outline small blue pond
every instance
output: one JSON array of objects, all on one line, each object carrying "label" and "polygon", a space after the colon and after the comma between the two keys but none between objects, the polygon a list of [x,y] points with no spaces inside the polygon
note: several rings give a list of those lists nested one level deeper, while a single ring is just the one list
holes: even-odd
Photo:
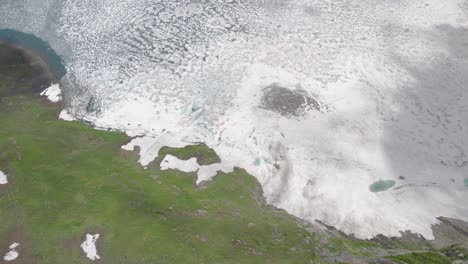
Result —
[{"label": "small blue pond", "polygon": [[258,158],[254,160],[254,165],[256,166],[260,166],[261,162],[262,161]]},{"label": "small blue pond", "polygon": [[397,183],[393,180],[380,180],[378,181],[373,183],[369,186],[369,190],[372,192],[380,192],[385,191],[394,186]]}]

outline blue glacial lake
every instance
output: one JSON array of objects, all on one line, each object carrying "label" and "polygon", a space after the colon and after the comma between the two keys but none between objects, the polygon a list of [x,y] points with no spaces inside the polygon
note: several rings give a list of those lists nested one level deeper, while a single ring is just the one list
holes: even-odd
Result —
[{"label": "blue glacial lake", "polygon": [[369,186],[369,190],[372,192],[380,192],[385,191],[393,187],[396,183],[394,180],[380,180],[378,181],[373,183]]}]

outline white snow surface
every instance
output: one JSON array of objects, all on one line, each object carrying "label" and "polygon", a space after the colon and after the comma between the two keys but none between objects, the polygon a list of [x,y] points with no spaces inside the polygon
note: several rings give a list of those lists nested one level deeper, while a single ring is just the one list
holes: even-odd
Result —
[{"label": "white snow surface", "polygon": [[[407,229],[433,239],[431,226],[439,215],[468,221],[468,189],[463,184],[467,169],[468,159],[465,152],[468,146],[468,74],[468,4],[465,0],[389,1],[354,0],[334,1],[317,0],[277,1],[209,1],[202,4],[187,0],[167,1],[128,0],[64,1],[7,0],[0,3],[0,26],[34,33],[45,39],[65,60],[68,73],[62,81],[65,93],[71,93],[66,108],[71,116],[94,123],[96,127],[122,130],[136,138],[122,148],[132,150],[139,146],[142,166],[149,164],[162,146],[178,147],[203,142],[216,151],[226,167],[241,166],[257,178],[263,187],[267,202],[308,221],[319,220],[362,239],[379,234],[398,236]],[[273,83],[292,89],[300,88],[321,102],[323,108],[299,118],[288,118],[259,107],[262,89]],[[395,188],[379,193],[370,192],[368,186],[379,179],[397,181]]]},{"label": "white snow surface", "polygon": [[9,183],[8,182],[7,175],[3,172],[0,170],[0,183],[1,185]]},{"label": "white snow surface", "polygon": [[220,171],[227,173],[232,172],[233,168],[232,165],[230,166],[224,163],[218,163],[207,165],[199,165],[196,158],[191,158],[187,160],[182,160],[172,155],[166,155],[162,161],[161,160],[160,166],[161,170],[176,169],[187,173],[192,172],[197,172],[197,184],[203,181],[209,180],[214,176]]},{"label": "white snow surface", "polygon": [[165,146],[176,148],[180,148],[186,146],[191,143],[182,140],[169,133],[167,133],[158,138],[148,137],[138,137],[133,139],[127,144],[122,146],[122,149],[133,151],[138,147],[140,156],[139,163],[144,167],[148,166],[150,162],[154,160],[158,155],[160,149]]},{"label": "white snow surface", "polygon": [[56,103],[62,100],[62,92],[60,88],[59,84],[52,84],[52,85],[44,90],[40,95],[42,96],[46,96],[50,102]]},{"label": "white snow surface", "polygon": [[62,110],[59,115],[59,119],[61,119],[65,121],[75,121],[76,119],[70,114],[69,114],[67,110]]},{"label": "white snow surface", "polygon": [[100,259],[100,257],[97,253],[96,245],[95,244],[99,237],[99,234],[91,235],[93,234],[86,234],[86,239],[81,245],[81,247],[85,253],[87,257],[88,258],[93,261],[96,260]]},{"label": "white snow surface", "polygon": [[3,258],[6,261],[11,261],[16,259],[19,255],[19,254],[16,250],[16,249],[20,244],[15,242],[9,246],[10,251],[5,254]]},{"label": "white snow surface", "polygon": [[198,170],[200,166],[199,165],[196,158],[191,158],[187,160],[182,160],[172,155],[166,155],[164,159],[161,161],[160,166],[161,170],[175,169],[179,170],[183,172],[194,172]]}]

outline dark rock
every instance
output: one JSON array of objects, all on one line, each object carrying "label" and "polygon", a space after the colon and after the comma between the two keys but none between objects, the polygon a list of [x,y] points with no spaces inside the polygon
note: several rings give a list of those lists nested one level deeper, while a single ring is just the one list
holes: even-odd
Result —
[{"label": "dark rock", "polygon": [[263,95],[261,101],[261,107],[268,110],[276,112],[283,116],[288,117],[297,117],[304,116],[309,110],[314,109],[319,110],[320,104],[314,99],[308,95],[306,91],[298,89],[294,90],[279,86],[278,84],[271,84],[263,89]]}]

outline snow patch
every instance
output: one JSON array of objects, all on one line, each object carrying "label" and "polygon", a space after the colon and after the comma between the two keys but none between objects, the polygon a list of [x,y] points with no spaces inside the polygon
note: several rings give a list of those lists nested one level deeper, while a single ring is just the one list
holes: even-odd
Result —
[{"label": "snow patch", "polygon": [[59,119],[61,119],[67,121],[75,121],[76,119],[70,114],[65,110],[62,110],[59,115]]},{"label": "snow patch", "polygon": [[15,242],[9,246],[10,251],[5,254],[3,258],[6,261],[11,261],[16,259],[19,255],[19,254],[16,250],[16,249],[20,244]]},{"label": "snow patch", "polygon": [[122,149],[130,151],[134,151],[138,146],[139,150],[139,156],[140,154],[139,162],[143,167],[147,167],[158,155],[160,149],[165,146],[176,148],[181,148],[191,144],[190,142],[185,142],[180,140],[170,133],[166,133],[157,138],[151,137],[140,137],[132,139],[128,144],[121,146]]},{"label": "snow patch", "polygon": [[176,169],[187,173],[192,172],[197,172],[197,184],[201,183],[200,182],[208,180],[215,176],[219,171],[224,171],[222,172],[228,173],[233,171],[233,166],[225,163],[218,163],[207,165],[199,165],[196,158],[194,157],[187,160],[182,160],[172,155],[166,155],[164,159],[161,161],[160,166],[161,170]]},{"label": "snow patch", "polygon": [[161,170],[176,169],[180,171],[188,173],[190,172],[194,172],[198,170],[200,166],[199,165],[196,158],[191,158],[187,160],[182,160],[172,155],[167,154],[165,157],[161,162],[160,165]]},{"label": "snow patch", "polygon": [[99,234],[91,235],[92,234],[88,234],[86,235],[86,239],[81,245],[81,247],[86,254],[87,258],[94,261],[95,260],[100,259],[100,257],[97,253],[96,245],[95,244],[98,238],[99,238]]},{"label": "snow patch", "polygon": [[62,100],[62,92],[60,88],[59,84],[52,84],[52,85],[44,90],[40,95],[42,96],[46,96],[50,102],[56,103]]},{"label": "snow patch", "polygon": [[8,182],[6,174],[0,170],[0,184],[7,184]]}]

